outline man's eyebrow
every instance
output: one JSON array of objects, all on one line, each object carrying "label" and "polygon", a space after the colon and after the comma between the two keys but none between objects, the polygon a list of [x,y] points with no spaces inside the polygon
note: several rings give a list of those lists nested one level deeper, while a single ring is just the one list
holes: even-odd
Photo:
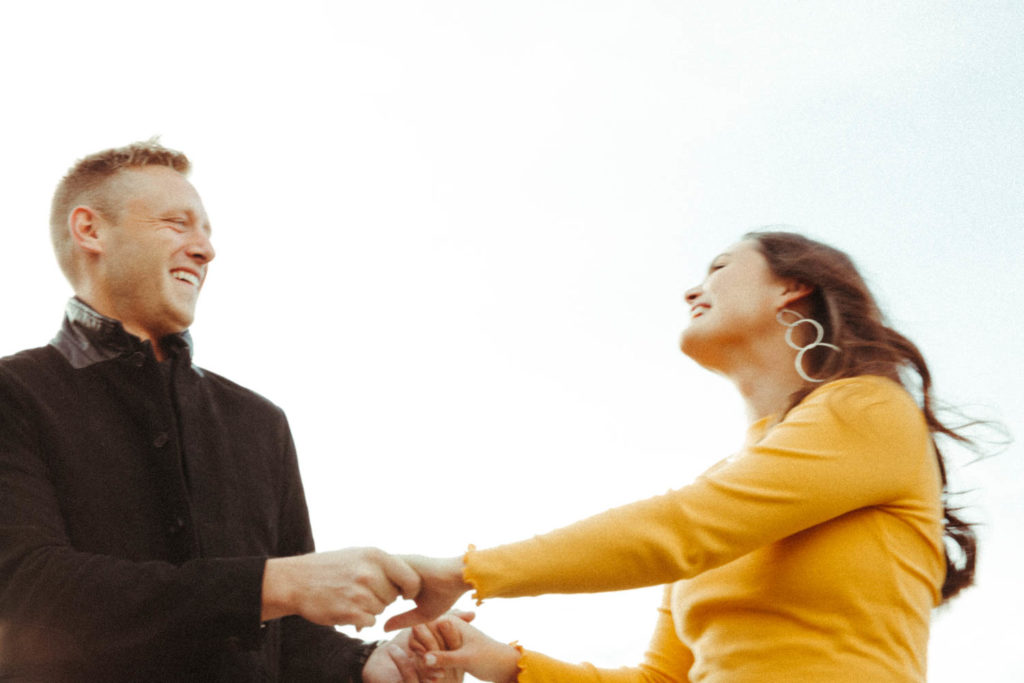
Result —
[{"label": "man's eyebrow", "polygon": [[[184,209],[183,213],[184,212],[189,219],[189,220],[196,224],[198,216],[194,210],[190,209]],[[212,227],[208,219],[205,223],[199,226],[204,230],[208,236],[212,235]]]}]

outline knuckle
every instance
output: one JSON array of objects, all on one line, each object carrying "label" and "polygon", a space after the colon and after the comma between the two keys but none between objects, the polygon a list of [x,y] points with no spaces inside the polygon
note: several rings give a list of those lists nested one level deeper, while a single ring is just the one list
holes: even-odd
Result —
[{"label": "knuckle", "polygon": [[366,547],[361,549],[363,557],[368,560],[375,561],[381,561],[386,554],[378,548],[374,547]]},{"label": "knuckle", "polygon": [[357,569],[352,577],[352,582],[361,587],[368,587],[373,581],[374,577],[373,573],[366,568],[362,567],[362,568]]},{"label": "knuckle", "polygon": [[375,622],[375,618],[371,615],[364,612],[354,612],[356,613],[349,612],[347,622],[338,622],[341,623],[349,623],[360,628],[369,627],[373,626]]}]

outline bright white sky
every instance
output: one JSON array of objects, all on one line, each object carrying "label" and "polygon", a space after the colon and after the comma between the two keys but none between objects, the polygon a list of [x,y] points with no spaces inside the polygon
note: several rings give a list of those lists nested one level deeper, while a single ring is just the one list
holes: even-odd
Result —
[{"label": "bright white sky", "polygon": [[[0,11],[5,207],[4,325],[0,354],[45,343],[57,328],[68,289],[52,259],[46,229],[50,193],[67,166],[87,153],[160,134],[165,144],[188,152],[213,225],[217,255],[194,328],[199,363],[269,396],[291,416],[320,548],[373,544],[391,551],[444,555],[531,535],[618,504],[683,485],[740,443],[744,416],[731,386],[688,362],[675,347],[686,317],[680,298],[713,256],[751,227],[785,222],[847,250],[859,263],[897,326],[917,342],[929,358],[940,397],[1024,432],[1019,360],[1024,241],[1024,7],[1015,2],[671,2],[667,0],[593,0],[149,3],[97,1],[5,3]],[[962,473],[974,517],[984,522],[979,586],[935,616],[930,681],[1022,681],[1020,543],[1024,512],[1022,448],[1015,445]],[[639,661],[653,625],[659,591],[487,602],[477,623],[493,635],[566,659],[616,667]]]}]

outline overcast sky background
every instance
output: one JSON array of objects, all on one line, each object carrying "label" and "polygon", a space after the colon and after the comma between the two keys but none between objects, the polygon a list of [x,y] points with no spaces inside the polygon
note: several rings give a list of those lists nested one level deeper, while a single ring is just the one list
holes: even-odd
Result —
[{"label": "overcast sky background", "polygon": [[[0,129],[5,215],[1,354],[44,343],[54,335],[69,290],[54,262],[46,233],[50,195],[61,174],[81,155],[154,135],[191,156],[218,250],[193,328],[199,363],[271,398],[289,413],[320,549],[371,544],[393,551],[443,555],[529,536],[614,505],[679,487],[739,446],[745,423],[733,387],[685,359],[675,345],[687,318],[681,292],[701,279],[708,261],[748,229],[782,222],[848,251],[859,264],[896,327],[918,342],[931,364],[939,397],[976,415],[1000,419],[1018,438],[1024,431],[1020,360],[1024,238],[1024,3],[991,1],[763,2],[389,0],[374,2],[94,2],[3,3],[0,24],[4,124]],[[1018,443],[960,473],[982,539],[978,587],[935,614],[929,681],[1022,681],[1022,448]],[[564,659],[617,667],[639,661],[654,623],[658,588],[619,594],[486,602],[477,623],[491,634]]]}]

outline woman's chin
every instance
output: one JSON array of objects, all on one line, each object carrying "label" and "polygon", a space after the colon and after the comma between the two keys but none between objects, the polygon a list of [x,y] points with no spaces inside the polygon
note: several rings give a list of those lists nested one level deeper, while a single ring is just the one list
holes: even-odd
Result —
[{"label": "woman's chin", "polygon": [[722,349],[721,340],[717,341],[709,335],[688,327],[681,335],[679,347],[682,353],[701,366],[713,372],[721,372],[720,367],[722,356]]},{"label": "woman's chin", "polygon": [[695,330],[690,326],[683,330],[680,337],[679,347],[683,354],[695,361],[699,363],[704,350],[707,345],[701,333]]}]

